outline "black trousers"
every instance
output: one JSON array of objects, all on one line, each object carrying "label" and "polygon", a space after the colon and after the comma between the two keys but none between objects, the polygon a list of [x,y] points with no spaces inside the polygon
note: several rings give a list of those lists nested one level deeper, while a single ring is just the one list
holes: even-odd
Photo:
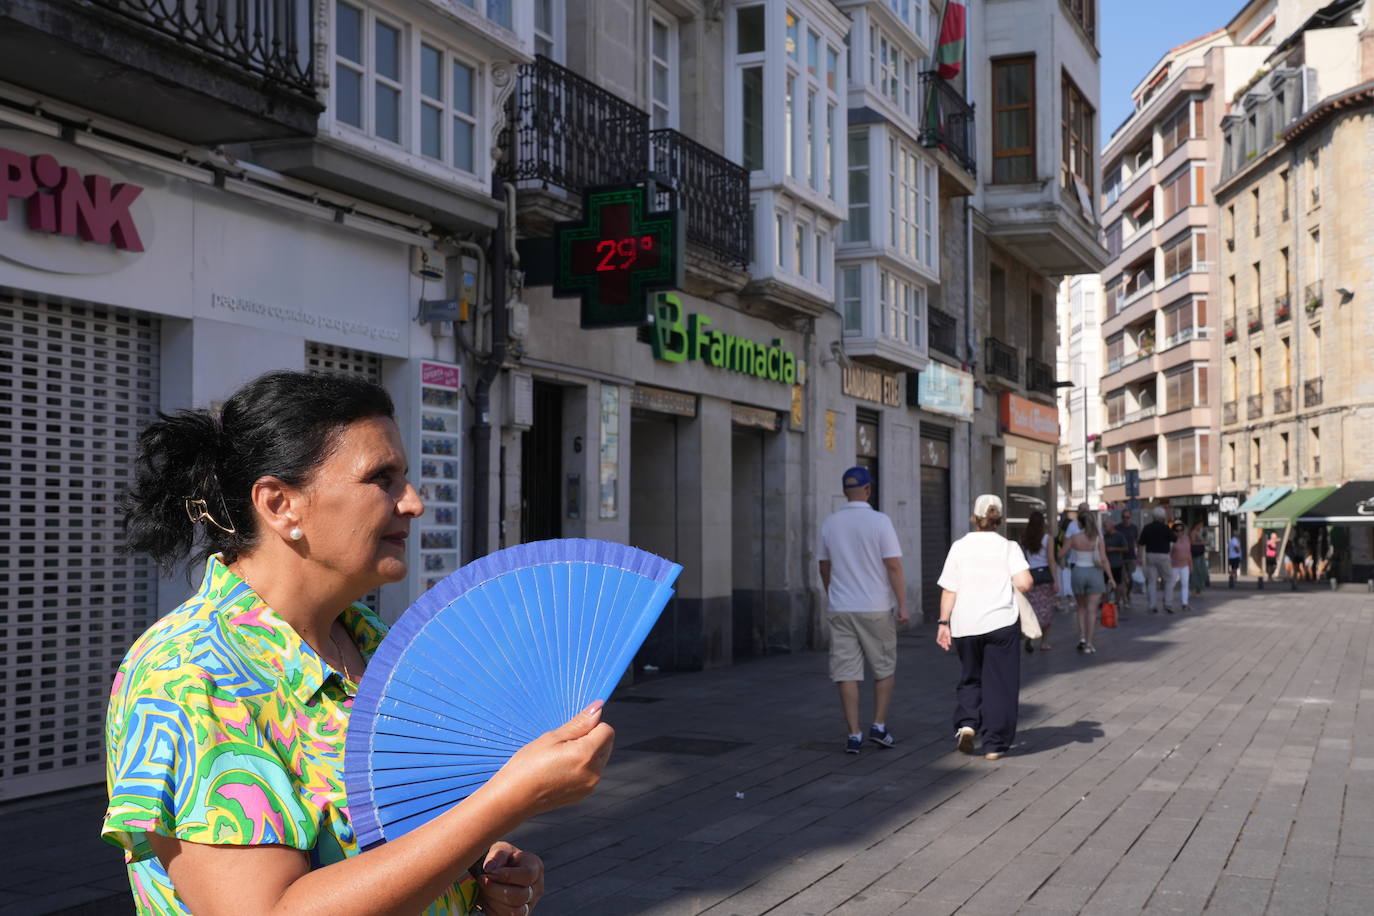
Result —
[{"label": "black trousers", "polygon": [[955,728],[972,727],[981,739],[983,752],[1006,752],[1014,742],[1018,716],[1021,630],[1018,623],[985,634],[955,638],[953,644],[962,665],[962,674],[956,690]]}]

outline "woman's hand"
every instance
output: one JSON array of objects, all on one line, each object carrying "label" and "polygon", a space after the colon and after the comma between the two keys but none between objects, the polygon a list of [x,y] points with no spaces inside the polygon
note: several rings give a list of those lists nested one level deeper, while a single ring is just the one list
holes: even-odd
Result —
[{"label": "woman's hand", "polygon": [[494,844],[488,852],[481,866],[477,879],[479,886],[478,908],[491,916],[527,916],[541,898],[544,891],[544,868],[542,860],[536,855],[519,849],[503,840]]},{"label": "woman's hand", "polygon": [[937,635],[936,642],[938,646],[947,652],[951,649],[952,641],[949,625],[939,625],[937,628]]},{"label": "woman's hand", "polygon": [[614,730],[601,720],[603,702],[598,700],[590,705],[566,724],[542,735],[518,751],[491,779],[480,791],[505,797],[528,817],[576,802],[589,795],[598,783],[613,746]]}]

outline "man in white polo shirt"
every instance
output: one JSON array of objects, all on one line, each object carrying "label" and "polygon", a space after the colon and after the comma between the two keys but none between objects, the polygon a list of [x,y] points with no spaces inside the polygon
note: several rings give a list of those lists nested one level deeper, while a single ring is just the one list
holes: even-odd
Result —
[{"label": "man in white polo shirt", "polygon": [[874,672],[874,719],[867,737],[881,747],[891,747],[895,741],[884,725],[894,686],[897,627],[908,624],[900,546],[890,518],[870,506],[871,476],[866,468],[856,466],[843,473],[842,484],[848,503],[824,521],[818,553],[820,577],[829,599],[828,619],[830,632],[830,677],[837,685],[849,733],[845,752],[858,755],[864,742],[859,723],[859,682],[863,680],[865,659]]}]

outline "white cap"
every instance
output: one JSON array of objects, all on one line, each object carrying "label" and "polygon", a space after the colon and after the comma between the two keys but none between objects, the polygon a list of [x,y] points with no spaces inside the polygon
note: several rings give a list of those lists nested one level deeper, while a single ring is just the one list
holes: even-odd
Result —
[{"label": "white cap", "polygon": [[995,510],[999,516],[1002,514],[1003,506],[1001,499],[996,495],[992,494],[983,494],[978,496],[974,504],[973,515],[977,518],[986,518],[992,510]]}]

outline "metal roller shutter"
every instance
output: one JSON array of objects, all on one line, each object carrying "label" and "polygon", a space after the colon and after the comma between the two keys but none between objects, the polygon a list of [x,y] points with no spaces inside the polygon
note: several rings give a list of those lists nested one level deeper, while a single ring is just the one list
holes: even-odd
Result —
[{"label": "metal roller shutter", "polygon": [[[920,471],[921,503],[921,601],[923,619],[932,620],[938,616],[940,591],[937,581],[951,542],[951,496],[950,473],[948,467],[930,466],[926,464],[927,449],[923,447]],[[945,456],[952,435],[948,428],[922,422],[920,429],[921,438],[946,444]]]},{"label": "metal roller shutter", "polygon": [[0,529],[8,547],[0,555],[0,797],[11,798],[97,782],[103,778],[103,718],[113,674],[129,645],[157,616],[157,575],[148,558],[121,556],[122,536],[115,498],[131,477],[138,433],[155,416],[159,400],[159,321],[154,317],[110,308],[22,299],[0,293]]}]

